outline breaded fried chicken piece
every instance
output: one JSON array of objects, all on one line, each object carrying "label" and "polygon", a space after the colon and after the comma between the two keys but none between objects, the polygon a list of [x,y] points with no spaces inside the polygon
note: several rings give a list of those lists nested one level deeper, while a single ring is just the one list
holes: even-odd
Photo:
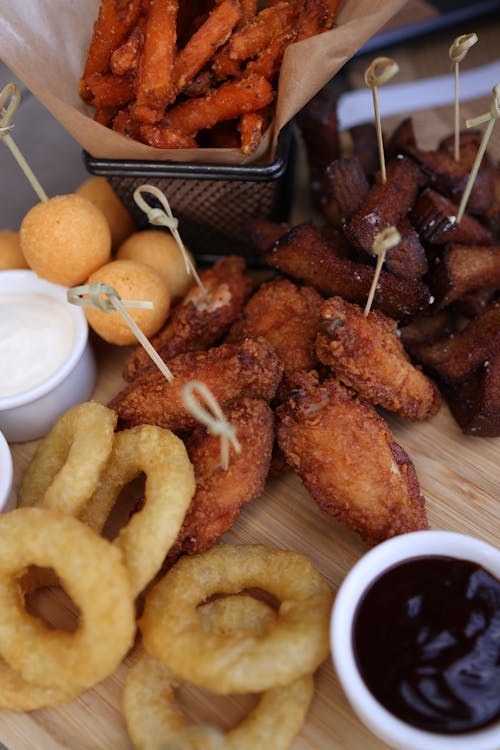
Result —
[{"label": "breaded fried chicken piece", "polygon": [[398,413],[403,418],[414,421],[426,419],[436,414],[440,407],[440,396],[437,387],[418,369],[412,365],[397,335],[397,323],[378,311],[371,311],[367,317],[359,306],[347,302],[339,297],[332,297],[322,306],[319,330],[316,340],[316,352],[319,360],[330,367],[337,378],[357,391],[361,397],[372,403]]},{"label": "breaded fried chicken piece", "polygon": [[182,353],[167,363],[174,376],[173,383],[169,383],[157,368],[148,369],[120,392],[110,403],[110,407],[117,412],[121,426],[129,427],[141,424],[154,424],[178,432],[188,432],[198,425],[196,420],[186,409],[181,394],[183,386],[191,380],[199,380],[206,384],[223,408],[243,396],[269,401],[274,397],[282,377],[283,365],[270,345],[264,340],[248,339],[239,344],[224,344],[206,351]]},{"label": "breaded fried chicken piece", "polygon": [[[206,349],[215,344],[224,336],[232,322],[238,317],[252,289],[252,281],[244,274],[246,267],[245,260],[238,256],[229,256],[213,264],[214,266],[200,273],[200,277],[210,296],[209,301],[205,300],[197,284],[193,284],[185,296],[174,308],[165,326],[151,339],[151,343],[165,361],[187,351],[198,351]],[[137,346],[125,364],[122,376],[129,382],[139,375],[145,368],[154,367],[151,359],[142,346]]]},{"label": "breaded fried chicken piece", "polygon": [[298,369],[303,370],[313,369],[317,361],[314,349],[314,342],[318,326],[320,310],[324,300],[314,288],[306,286],[300,287],[288,280],[280,278],[263,284],[245,305],[242,317],[233,324],[227,338],[228,342],[240,341],[247,337],[255,338],[262,336],[271,344],[283,363],[285,375]]},{"label": "breaded fried chicken piece", "polygon": [[176,542],[169,553],[167,564],[172,563],[183,553],[192,554],[205,551],[215,544],[220,537],[234,525],[244,504],[259,496],[263,491],[269,468],[274,437],[274,414],[265,401],[243,398],[224,411],[226,418],[236,429],[236,434],[242,450],[238,455],[232,448],[227,472],[220,467],[220,439],[207,433],[206,427],[198,426],[186,441],[186,447],[195,471],[196,491]]},{"label": "breaded fried chicken piece", "polygon": [[426,514],[414,466],[405,451],[395,442],[387,424],[377,413],[373,406],[357,397],[353,392],[334,379],[319,383],[316,373],[296,373],[296,386],[285,403],[277,408],[277,439],[289,465],[294,469],[322,511],[335,517],[360,534],[367,543],[374,544],[398,534],[428,528]]}]

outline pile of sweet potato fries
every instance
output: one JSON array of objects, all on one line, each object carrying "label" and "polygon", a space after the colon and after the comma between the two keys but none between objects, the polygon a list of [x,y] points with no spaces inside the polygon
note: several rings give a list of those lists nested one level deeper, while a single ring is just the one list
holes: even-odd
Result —
[{"label": "pile of sweet potato fries", "polygon": [[287,45],[331,29],[339,0],[269,0],[265,4],[252,0],[102,0],[95,24],[80,85],[80,97],[97,108],[94,120],[126,136],[158,148],[237,147],[248,155],[256,150],[272,117],[272,108],[282,59]]}]

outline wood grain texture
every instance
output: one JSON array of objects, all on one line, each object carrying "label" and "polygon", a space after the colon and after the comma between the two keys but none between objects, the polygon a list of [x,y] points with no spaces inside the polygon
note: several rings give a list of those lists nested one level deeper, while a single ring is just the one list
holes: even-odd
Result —
[{"label": "wood grain texture", "polygon": [[[427,503],[430,527],[468,533],[498,546],[500,523],[499,497],[500,475],[500,439],[464,437],[444,404],[439,414],[427,423],[409,424],[392,417],[387,418],[396,438],[413,459]],[[256,542],[304,553],[311,559],[336,591],[351,567],[367,549],[355,534],[320,512],[296,476],[287,473],[269,480],[262,496],[245,507],[234,528],[224,539],[230,542],[251,543]],[[121,692],[130,656],[114,675],[66,706],[28,713],[0,712],[0,740],[11,750],[132,750],[121,715]],[[329,660],[317,672],[315,696],[302,731],[291,746],[293,750],[382,750],[385,746],[360,723],[350,708]],[[179,693],[188,715],[197,721],[212,720],[228,728],[242,717],[252,702],[247,696],[221,698],[184,686]],[[99,367],[99,376],[93,398],[104,403],[122,387],[120,370],[128,351],[106,345],[93,336],[92,340]],[[436,51],[425,44],[390,50],[409,78],[441,73],[437,68]],[[451,130],[453,115],[450,107],[416,115],[416,128],[423,147],[431,147]],[[23,473],[36,447],[34,443],[12,445],[15,465],[14,487],[18,488]],[[308,203],[301,197],[307,195],[305,171],[299,168],[295,193],[302,198],[295,204],[292,220],[297,222],[311,215]],[[479,114],[488,109],[488,102],[478,101],[464,105],[463,116]],[[487,35],[491,56],[496,56],[496,35]],[[500,154],[500,125],[492,149],[497,158]],[[355,82],[358,64],[364,71],[366,61],[355,61],[351,70]],[[394,118],[385,124],[389,131],[401,118]],[[442,68],[448,70],[444,57]],[[303,166],[303,154],[298,162]]]}]

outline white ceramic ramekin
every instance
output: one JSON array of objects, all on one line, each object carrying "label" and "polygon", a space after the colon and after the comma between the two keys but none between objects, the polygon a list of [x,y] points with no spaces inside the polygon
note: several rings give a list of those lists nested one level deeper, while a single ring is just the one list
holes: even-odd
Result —
[{"label": "white ceramic ramekin", "polygon": [[1,431],[0,434],[0,513],[4,510],[11,492],[13,477],[13,467],[12,458],[8,444]]},{"label": "white ceramic ramekin", "polygon": [[67,306],[73,320],[75,335],[70,353],[59,369],[38,385],[24,392],[10,396],[0,397],[0,428],[8,442],[22,442],[37,439],[45,435],[59,416],[74,404],[88,400],[92,393],[95,381],[95,362],[88,339],[88,325],[82,309],[68,303],[66,299],[66,288],[41,279],[34,272],[27,270],[0,271],[0,295],[22,293],[39,293],[48,295],[62,302]]},{"label": "white ceramic ramekin", "polygon": [[367,687],[357,667],[353,644],[353,623],[356,610],[362,596],[383,573],[393,566],[413,558],[425,556],[442,556],[468,560],[476,563],[500,579],[500,550],[478,539],[458,533],[443,531],[420,531],[399,536],[378,545],[361,558],[351,570],[343,582],[337,595],[332,613],[330,636],[334,666],[347,697],[353,708],[365,725],[392,748],[400,750],[500,750],[500,723],[468,733],[448,735],[423,731],[400,720],[379,703]]}]

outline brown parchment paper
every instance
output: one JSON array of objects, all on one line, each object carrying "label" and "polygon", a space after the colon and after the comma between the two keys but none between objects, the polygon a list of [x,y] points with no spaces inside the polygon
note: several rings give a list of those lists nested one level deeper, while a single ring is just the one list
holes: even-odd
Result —
[{"label": "brown parchment paper", "polygon": [[[153,148],[124,137],[93,121],[94,109],[80,100],[78,86],[100,0],[0,0],[0,57],[15,74],[81,145],[94,157],[131,160],[180,161],[227,164],[242,164],[250,160],[235,149],[214,149],[166,150]],[[406,0],[341,0],[336,19],[336,27],[325,33],[290,46],[286,51],[279,80],[274,129],[275,135],[335,74],[350,57],[395,13],[406,4]],[[262,150],[252,158],[263,160]],[[33,123],[33,137],[36,137],[36,123]]]}]

